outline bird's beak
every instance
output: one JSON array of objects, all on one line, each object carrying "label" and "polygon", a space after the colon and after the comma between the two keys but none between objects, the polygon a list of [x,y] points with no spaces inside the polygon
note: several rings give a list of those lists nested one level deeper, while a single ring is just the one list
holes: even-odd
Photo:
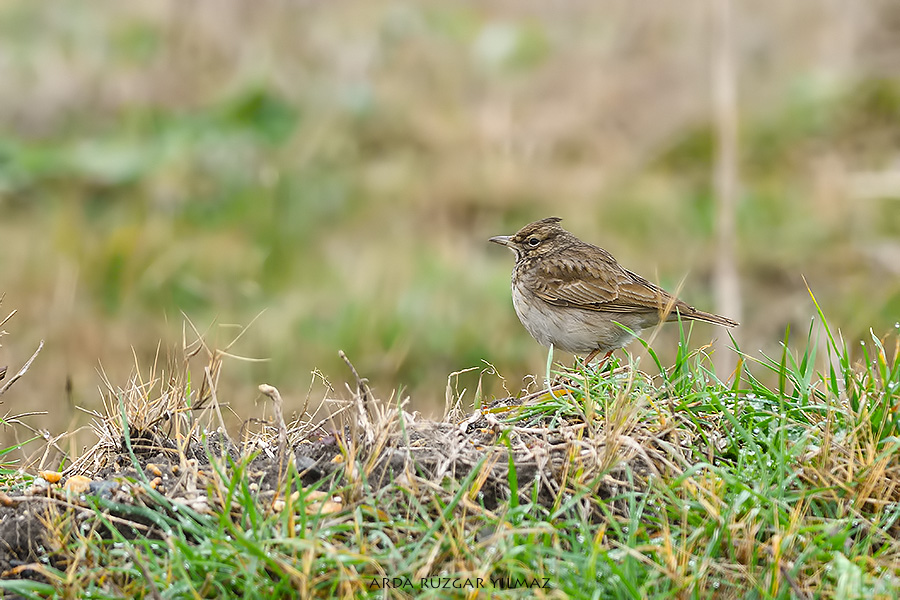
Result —
[{"label": "bird's beak", "polygon": [[505,246],[509,246],[510,242],[511,236],[496,236],[489,238],[489,241],[497,244]]}]

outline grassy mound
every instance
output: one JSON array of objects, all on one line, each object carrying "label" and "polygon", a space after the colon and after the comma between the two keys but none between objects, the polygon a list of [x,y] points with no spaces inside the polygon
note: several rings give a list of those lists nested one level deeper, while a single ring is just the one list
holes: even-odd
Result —
[{"label": "grassy mound", "polygon": [[[180,365],[156,370],[120,389],[110,386],[107,415],[94,415],[98,444],[65,467],[57,484],[53,472],[36,477],[7,469],[0,516],[0,589],[26,596],[109,597],[473,597],[477,595],[556,597],[660,597],[675,594],[732,597],[889,597],[897,593],[900,570],[900,434],[900,365],[896,335],[889,349],[875,336],[863,344],[865,360],[851,365],[845,344],[834,337],[823,320],[811,326],[802,352],[790,351],[787,336],[781,357],[743,358],[729,377],[717,376],[704,349],[690,353],[685,338],[672,366],[609,363],[599,370],[584,365],[547,371],[551,386],[525,396],[474,402],[468,409],[450,390],[447,416],[434,422],[406,412],[403,402],[379,402],[351,366],[355,386],[328,416],[308,415],[286,424],[278,391],[262,385],[274,408],[273,420],[249,419],[235,438],[224,431],[215,384],[223,354],[209,351],[210,364],[200,378]],[[774,372],[778,386],[767,388],[753,372]]]}]

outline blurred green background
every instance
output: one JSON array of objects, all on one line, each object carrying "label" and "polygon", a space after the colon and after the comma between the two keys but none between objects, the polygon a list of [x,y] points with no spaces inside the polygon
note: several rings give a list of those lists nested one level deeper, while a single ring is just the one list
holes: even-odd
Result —
[{"label": "blurred green background", "polygon": [[[448,373],[495,364],[513,394],[544,368],[547,353],[521,329],[508,297],[512,254],[485,241],[547,215],[561,216],[571,231],[610,250],[624,265],[673,290],[684,280],[683,299],[716,311],[711,289],[715,244],[712,166],[716,152],[711,114],[712,12],[709,0],[663,3],[587,0],[556,3],[483,0],[478,2],[143,0],[72,3],[8,0],[0,5],[0,291],[6,295],[0,312],[18,309],[0,349],[0,364],[16,371],[42,338],[48,344],[28,375],[4,397],[4,412],[52,411],[28,422],[54,431],[84,420],[71,406],[99,407],[100,364],[114,385],[125,385],[136,359],[148,368],[161,342],[163,355],[180,342],[185,314],[220,347],[237,332],[219,325],[255,323],[231,352],[269,361],[226,363],[218,395],[245,418],[259,401],[258,382],[279,387],[290,409],[301,408],[317,368],[336,384],[351,378],[336,354],[342,348],[382,398],[398,391],[427,413],[442,408]],[[734,47],[738,72],[741,186],[736,247],[744,306],[738,340],[749,353],[776,352],[787,325],[804,335],[814,310],[801,277],[805,275],[826,313],[849,341],[894,330],[900,306],[900,4],[882,1],[765,0],[736,3]],[[662,357],[673,355],[677,332],[672,328],[653,343]],[[724,332],[697,324],[692,341],[698,346]],[[486,394],[504,394],[500,379],[485,381]],[[459,387],[474,388],[478,372],[462,375]]]}]

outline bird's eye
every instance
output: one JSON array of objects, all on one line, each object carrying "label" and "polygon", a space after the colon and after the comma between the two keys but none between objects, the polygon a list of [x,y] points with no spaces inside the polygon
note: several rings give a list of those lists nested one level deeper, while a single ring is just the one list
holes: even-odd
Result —
[{"label": "bird's eye", "polygon": [[537,247],[540,243],[541,240],[536,237],[530,237],[527,241],[528,246],[533,247],[531,248]]}]

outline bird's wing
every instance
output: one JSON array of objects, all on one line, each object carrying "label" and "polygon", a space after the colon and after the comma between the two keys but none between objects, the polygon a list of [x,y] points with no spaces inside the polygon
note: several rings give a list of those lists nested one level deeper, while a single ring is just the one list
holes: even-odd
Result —
[{"label": "bird's wing", "polygon": [[557,260],[543,262],[540,267],[541,276],[536,278],[535,294],[552,305],[622,313],[648,311],[663,311],[682,304],[658,286],[623,268],[607,253],[601,250],[600,259],[587,264],[573,256],[559,255]]}]

